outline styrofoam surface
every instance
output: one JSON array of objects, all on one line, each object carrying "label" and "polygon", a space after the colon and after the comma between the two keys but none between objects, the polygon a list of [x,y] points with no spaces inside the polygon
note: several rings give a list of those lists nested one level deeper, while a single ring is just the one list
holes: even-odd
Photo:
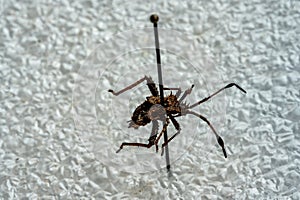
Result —
[{"label": "styrofoam surface", "polygon": [[[300,2],[295,0],[270,2],[266,1],[163,1],[144,2],[135,0],[127,3],[120,1],[35,1],[14,2],[4,1],[0,3],[0,53],[1,59],[0,122],[0,198],[5,199],[224,199],[300,199],[299,184],[300,180],[299,157],[300,83],[299,48]],[[178,119],[183,131],[170,143],[171,173],[165,171],[165,159],[155,149],[127,148],[116,154],[115,152],[123,141],[147,142],[151,129],[151,125],[136,130],[127,128],[132,112],[150,94],[145,83],[117,97],[108,94],[107,89],[120,89],[149,74],[157,82],[153,29],[148,17],[153,13],[160,15],[159,28],[164,84],[169,87],[180,87],[184,90],[195,84],[194,90],[187,100],[192,103],[205,97],[230,82],[236,82],[247,91],[246,95],[232,87],[210,101],[194,109],[207,117],[224,140],[229,157],[225,159],[208,126],[195,117],[184,117]],[[169,136],[176,131],[170,124]]]}]

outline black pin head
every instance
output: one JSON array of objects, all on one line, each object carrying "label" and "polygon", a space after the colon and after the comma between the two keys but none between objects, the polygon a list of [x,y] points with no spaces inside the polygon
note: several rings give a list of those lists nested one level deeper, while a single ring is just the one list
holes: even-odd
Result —
[{"label": "black pin head", "polygon": [[157,23],[159,20],[159,18],[157,14],[152,14],[150,17],[150,21],[153,23]]}]

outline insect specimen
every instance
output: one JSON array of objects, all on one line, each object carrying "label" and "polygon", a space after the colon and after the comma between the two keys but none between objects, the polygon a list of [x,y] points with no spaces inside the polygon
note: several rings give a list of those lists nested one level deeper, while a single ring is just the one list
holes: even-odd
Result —
[{"label": "insect specimen", "polygon": [[[234,86],[241,90],[241,91],[245,93],[247,92],[238,85],[234,83],[230,83],[216,92],[201,100],[191,105],[184,102],[183,101],[192,91],[194,84],[182,94],[181,88],[163,88],[162,78],[160,54],[157,23],[159,19],[158,15],[154,14],[150,16],[150,20],[153,24],[154,28],[155,44],[157,60],[158,73],[159,87],[160,93],[158,93],[157,87],[150,76],[145,76],[141,79],[119,91],[120,92],[115,92],[112,90],[107,90],[116,96],[131,89],[145,81],[147,81],[147,85],[152,95],[148,96],[144,102],[136,108],[129,122],[129,128],[132,127],[136,129],[147,124],[152,123],[152,130],[147,143],[125,142],[122,143],[117,153],[121,151],[124,146],[133,146],[151,148],[154,144],[156,148],[156,152],[158,152],[158,143],[162,135],[164,135],[164,142],[162,145],[162,156],[165,148],[166,148],[166,157],[167,167],[168,171],[170,168],[168,152],[168,143],[174,139],[181,131],[180,125],[176,119],[178,117],[189,115],[193,115],[206,122],[213,132],[218,142],[222,149],[225,158],[227,158],[227,154],[225,148],[223,140],[218,134],[207,118],[202,115],[197,113],[191,109],[205,102],[225,89]],[[174,135],[168,138],[167,133],[167,128],[170,122],[171,121],[177,131]],[[164,90],[172,90],[177,91],[174,96],[171,92],[168,96],[164,97]],[[163,121],[163,129],[158,133],[158,121]]]},{"label": "insect specimen", "polygon": [[[124,146],[133,146],[151,148],[154,144],[156,148],[156,153],[158,150],[158,143],[161,137],[167,129],[167,128],[171,121],[177,132],[161,145],[163,155],[165,146],[170,142],[179,134],[180,134],[181,128],[176,118],[183,116],[189,115],[193,115],[197,117],[206,122],[214,134],[216,138],[218,143],[222,149],[225,158],[227,158],[227,154],[225,148],[223,140],[219,134],[218,134],[213,126],[206,117],[192,110],[191,109],[207,101],[225,89],[229,88],[234,86],[245,93],[247,92],[238,85],[234,83],[231,83],[220,89],[214,93],[203,99],[191,105],[182,101],[189,95],[194,87],[193,85],[182,93],[181,88],[163,88],[164,91],[171,91],[171,93],[165,97],[163,105],[161,105],[161,99],[157,89],[156,85],[150,76],[144,76],[143,78],[115,93],[113,90],[107,90],[116,96],[131,89],[145,81],[147,82],[147,86],[151,93],[151,96],[147,96],[145,101],[135,109],[131,118],[129,122],[129,128],[132,127],[136,129],[141,126],[145,126],[150,123],[152,123],[152,131],[147,143],[123,142],[120,147],[117,153],[121,151]],[[162,121],[164,125],[161,131],[158,131],[158,121]],[[176,93],[172,95],[172,90],[176,91]]]}]

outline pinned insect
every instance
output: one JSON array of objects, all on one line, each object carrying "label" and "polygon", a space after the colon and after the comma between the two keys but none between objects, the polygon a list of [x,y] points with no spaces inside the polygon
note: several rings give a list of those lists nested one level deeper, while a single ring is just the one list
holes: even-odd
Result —
[{"label": "pinned insect", "polygon": [[[191,110],[193,108],[207,101],[225,89],[235,86],[236,87],[243,92],[245,93],[247,92],[238,85],[234,83],[231,83],[220,89],[216,92],[201,100],[191,105],[183,102],[184,99],[191,93],[194,86],[194,84],[182,94],[181,88],[163,88],[163,90],[172,90],[177,91],[175,95],[171,92],[168,96],[164,97],[164,102],[161,106],[161,101],[156,85],[150,76],[145,76],[145,77],[117,92],[115,92],[112,90],[107,90],[111,93],[116,96],[131,89],[140,84],[144,81],[147,81],[147,85],[152,95],[145,98],[147,99],[140,105],[136,108],[129,122],[129,128],[132,127],[136,129],[141,126],[145,126],[150,123],[152,123],[152,131],[148,140],[148,143],[131,143],[123,142],[120,147],[117,153],[121,151],[124,146],[133,146],[149,148],[155,145],[156,147],[156,152],[158,152],[158,143],[161,137],[167,129],[170,122],[171,121],[177,131],[177,132],[161,145],[162,151],[162,156],[164,151],[164,147],[171,141],[179,134],[181,130],[180,125],[176,119],[178,117],[189,115],[193,115],[197,117],[206,122],[216,137],[218,143],[222,149],[225,158],[227,158],[227,154],[225,148],[223,140],[206,117]],[[158,134],[158,121],[162,121],[164,125],[162,129]]]}]

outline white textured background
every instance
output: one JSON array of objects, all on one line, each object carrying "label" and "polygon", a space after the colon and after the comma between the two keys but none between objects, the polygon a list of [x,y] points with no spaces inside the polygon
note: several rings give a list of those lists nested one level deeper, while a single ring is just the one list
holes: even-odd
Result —
[{"label": "white textured background", "polygon": [[[7,199],[255,199],[300,199],[300,138],[299,134],[300,108],[300,41],[300,4],[298,0],[256,1],[154,1],[150,3],[135,0],[128,3],[120,1],[1,1],[0,2],[0,117],[0,199]],[[211,132],[205,125],[192,118],[178,119],[183,127],[182,133],[170,145],[170,154],[172,161],[172,173],[169,177],[163,168],[164,158],[154,153],[154,149],[127,149],[118,154],[114,153],[122,141],[146,141],[148,137],[147,128],[136,131],[126,128],[126,122],[134,108],[149,94],[144,85],[119,98],[108,95],[107,88],[119,89],[149,72],[156,81],[153,33],[146,28],[151,25],[148,19],[153,12],[158,13],[161,19],[159,23],[162,48],[166,49],[162,54],[165,83],[169,86],[182,86],[183,90],[195,82],[196,87],[189,100],[198,100],[233,80],[249,92],[245,96],[235,89],[229,89],[222,95],[197,109],[209,118],[223,138],[229,155],[224,159],[221,150],[209,136]]]}]

